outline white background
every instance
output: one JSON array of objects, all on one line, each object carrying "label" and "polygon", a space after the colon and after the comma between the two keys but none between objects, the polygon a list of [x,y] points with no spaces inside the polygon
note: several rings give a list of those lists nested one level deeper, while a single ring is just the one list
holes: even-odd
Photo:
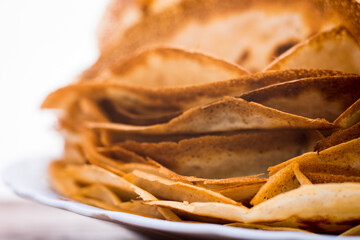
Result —
[{"label": "white background", "polygon": [[[96,31],[97,25],[104,11],[108,1],[102,0],[61,0],[56,1],[36,0],[0,0],[0,171],[13,162],[43,155],[61,153],[62,149],[62,140],[53,129],[56,118],[51,112],[40,110],[40,105],[47,94],[59,87],[68,84],[83,70],[92,64],[98,56],[96,37]],[[16,199],[0,180],[0,200]]]}]

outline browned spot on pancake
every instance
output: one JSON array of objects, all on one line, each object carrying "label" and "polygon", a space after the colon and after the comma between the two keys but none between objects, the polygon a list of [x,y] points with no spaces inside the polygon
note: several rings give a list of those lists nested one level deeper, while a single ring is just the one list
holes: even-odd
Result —
[{"label": "browned spot on pancake", "polygon": [[246,60],[250,58],[251,54],[251,53],[248,49],[246,50],[240,54],[240,55],[236,61],[236,63],[240,64],[240,65],[246,61]]},{"label": "browned spot on pancake", "polygon": [[[285,42],[277,46],[275,49],[272,57],[277,57],[279,56],[286,51],[298,43],[300,41],[295,40],[291,40],[286,42]],[[274,59],[270,59],[271,62]]]}]

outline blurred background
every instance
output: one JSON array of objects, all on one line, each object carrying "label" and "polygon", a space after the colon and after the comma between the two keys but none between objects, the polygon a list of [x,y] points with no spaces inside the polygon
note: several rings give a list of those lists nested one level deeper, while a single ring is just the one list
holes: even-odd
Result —
[{"label": "blurred background", "polygon": [[[35,0],[30,1],[22,0],[0,0],[0,107],[1,111],[0,130],[0,172],[4,172],[5,167],[19,161],[25,161],[44,156],[60,156],[63,145],[61,138],[53,129],[56,119],[52,112],[40,110],[40,106],[44,98],[52,91],[71,82],[79,73],[95,61],[98,55],[96,39],[96,27],[108,2],[103,0],[67,0],[57,1]],[[47,239],[135,239],[140,240],[147,238],[116,225],[81,216],[61,210],[48,207],[22,199],[16,196],[0,181],[0,239]]]},{"label": "blurred background", "polygon": [[[79,0],[73,1],[69,0],[57,1],[35,0],[30,1],[22,0],[0,0],[0,107],[1,111],[0,132],[0,171],[13,162],[26,160],[38,156],[61,154],[62,148],[62,140],[53,129],[55,122],[55,115],[50,111],[40,110],[40,106],[44,98],[52,91],[71,82],[80,72],[92,64],[96,59],[98,55],[96,37],[96,28],[108,2],[104,0]],[[0,200],[13,200],[17,199],[0,181]]]}]

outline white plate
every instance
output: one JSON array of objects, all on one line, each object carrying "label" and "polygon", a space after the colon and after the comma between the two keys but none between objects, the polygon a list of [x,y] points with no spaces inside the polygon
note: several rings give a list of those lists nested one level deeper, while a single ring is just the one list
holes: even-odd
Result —
[{"label": "white plate", "polygon": [[[129,228],[141,231],[157,231],[168,234],[190,238],[211,239],[291,239],[298,240],[329,239],[334,239],[334,236],[322,235],[317,235],[295,232],[281,232],[244,229],[213,224],[184,223],[153,219],[125,213],[104,210],[77,202],[65,199],[51,190],[47,182],[47,168],[50,157],[41,158],[33,158],[26,161],[16,163],[6,169],[3,173],[3,178],[6,184],[18,195],[24,198],[32,200],[42,204],[70,211],[81,215],[117,223]],[[344,237],[337,239],[350,239]]]}]

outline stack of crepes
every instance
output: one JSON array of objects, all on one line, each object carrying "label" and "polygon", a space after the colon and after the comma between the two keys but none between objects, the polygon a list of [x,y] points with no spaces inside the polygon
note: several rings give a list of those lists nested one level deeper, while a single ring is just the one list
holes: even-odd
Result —
[{"label": "stack of crepes", "polygon": [[354,0],[313,0],[281,1],[256,0],[238,1],[233,0],[175,1],[157,0],[151,1],[120,0],[111,2],[101,23],[99,33],[100,56],[97,62],[87,70],[73,83],[50,94],[43,104],[42,108],[59,109],[59,130],[65,138],[64,156],[50,165],[49,171],[52,188],[65,197],[105,209],[176,221],[208,222],[240,227],[273,230],[288,230],[350,235],[359,233],[360,215],[360,64],[360,4]]}]

